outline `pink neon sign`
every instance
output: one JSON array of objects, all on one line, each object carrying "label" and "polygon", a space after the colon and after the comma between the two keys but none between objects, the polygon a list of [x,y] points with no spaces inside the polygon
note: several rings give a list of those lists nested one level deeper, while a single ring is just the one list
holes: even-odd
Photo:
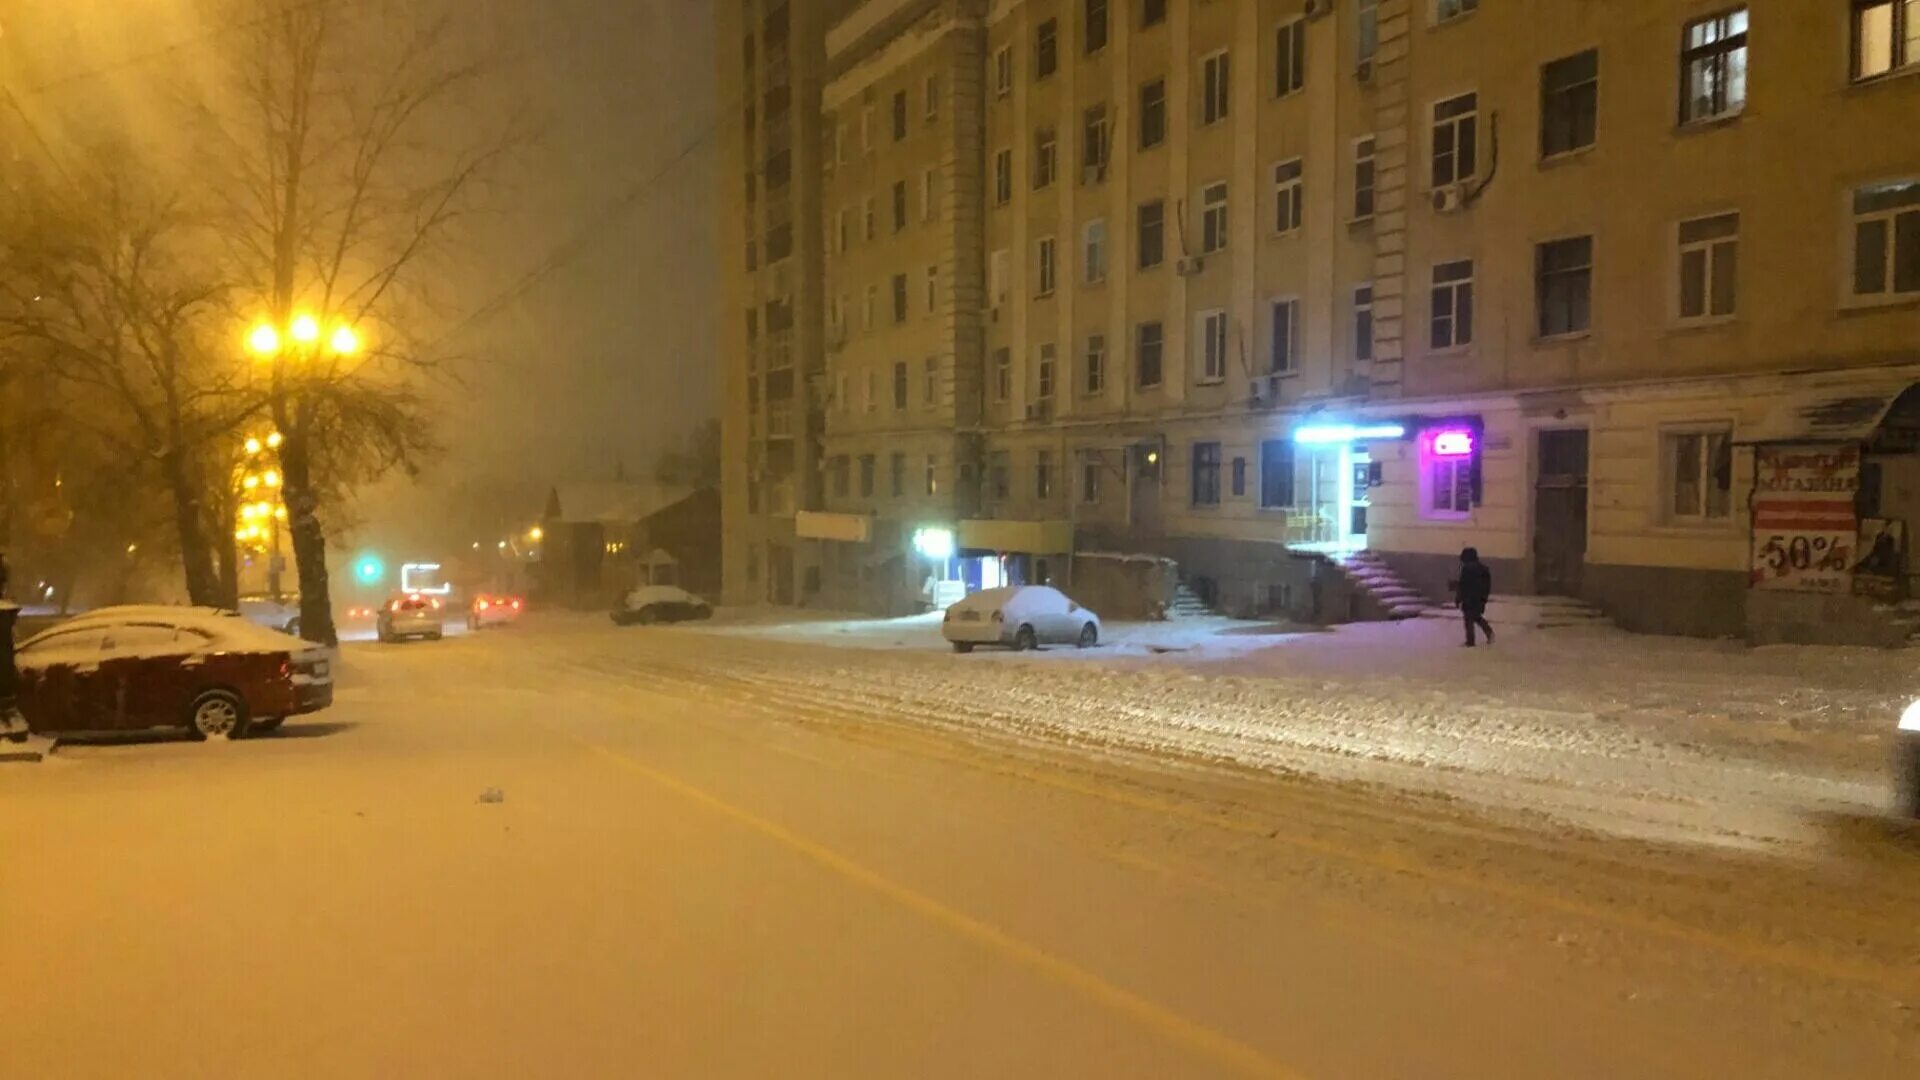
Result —
[{"label": "pink neon sign", "polygon": [[1474,439],[1471,432],[1463,430],[1443,430],[1432,434],[1431,447],[1433,455],[1439,457],[1459,457],[1471,455],[1474,449]]}]

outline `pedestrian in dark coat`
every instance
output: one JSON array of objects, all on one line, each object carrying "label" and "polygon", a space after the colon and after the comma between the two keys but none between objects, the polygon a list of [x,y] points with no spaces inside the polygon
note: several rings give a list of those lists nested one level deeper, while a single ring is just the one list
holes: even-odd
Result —
[{"label": "pedestrian in dark coat", "polygon": [[1468,546],[1461,552],[1461,566],[1456,587],[1456,597],[1463,619],[1466,637],[1465,645],[1473,648],[1476,644],[1476,627],[1484,632],[1488,645],[1494,644],[1494,630],[1485,618],[1485,612],[1492,590],[1492,576],[1489,568],[1479,560],[1477,549]]}]

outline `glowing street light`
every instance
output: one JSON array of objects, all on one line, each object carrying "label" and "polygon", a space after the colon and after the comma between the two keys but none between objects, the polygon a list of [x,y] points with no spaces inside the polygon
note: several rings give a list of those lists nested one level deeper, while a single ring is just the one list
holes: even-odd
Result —
[{"label": "glowing street light", "polygon": [[528,535],[529,539],[536,543],[543,541],[544,537],[544,531],[542,527],[536,525],[529,530]]},{"label": "glowing street light", "polygon": [[267,447],[276,449],[283,443],[283,437],[277,430],[269,434],[266,440]]},{"label": "glowing street light", "polygon": [[260,453],[262,449],[262,443],[260,439],[256,438],[248,438],[244,443],[245,452],[249,455],[256,455]]},{"label": "glowing street light", "polygon": [[295,317],[289,327],[289,333],[293,340],[303,345],[311,345],[319,340],[321,333],[320,323],[313,315],[303,313]]},{"label": "glowing street light", "polygon": [[350,326],[340,325],[333,333],[329,342],[329,346],[332,352],[339,356],[351,356],[359,352],[361,342],[358,335]]},{"label": "glowing street light", "polygon": [[246,343],[248,350],[258,357],[269,359],[278,355],[281,345],[280,334],[275,327],[267,323],[260,323],[253,327],[247,336]]},{"label": "glowing street light", "polygon": [[262,476],[261,479],[265,486],[271,488],[280,486],[281,480],[280,474],[275,470],[268,469]]}]

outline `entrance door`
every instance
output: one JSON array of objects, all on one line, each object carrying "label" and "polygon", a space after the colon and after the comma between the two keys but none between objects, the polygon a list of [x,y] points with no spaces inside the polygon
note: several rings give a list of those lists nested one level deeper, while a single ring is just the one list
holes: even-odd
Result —
[{"label": "entrance door", "polygon": [[1157,443],[1136,445],[1129,454],[1129,499],[1130,523],[1136,535],[1158,537],[1161,533],[1161,482],[1163,465],[1162,454]]},{"label": "entrance door", "polygon": [[1537,473],[1534,512],[1534,533],[1535,591],[1540,594],[1574,596],[1579,595],[1587,543],[1589,433],[1584,429],[1542,431],[1538,433]]}]

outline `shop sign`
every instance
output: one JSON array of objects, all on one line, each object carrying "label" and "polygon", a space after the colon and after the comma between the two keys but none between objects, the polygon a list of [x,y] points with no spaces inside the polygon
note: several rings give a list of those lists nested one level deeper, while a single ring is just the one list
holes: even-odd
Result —
[{"label": "shop sign", "polygon": [[1763,445],[1756,447],[1755,489],[1752,506],[1752,555],[1750,585],[1756,589],[1828,593],[1849,593],[1857,532],[1856,502],[1860,473],[1859,445]]}]

